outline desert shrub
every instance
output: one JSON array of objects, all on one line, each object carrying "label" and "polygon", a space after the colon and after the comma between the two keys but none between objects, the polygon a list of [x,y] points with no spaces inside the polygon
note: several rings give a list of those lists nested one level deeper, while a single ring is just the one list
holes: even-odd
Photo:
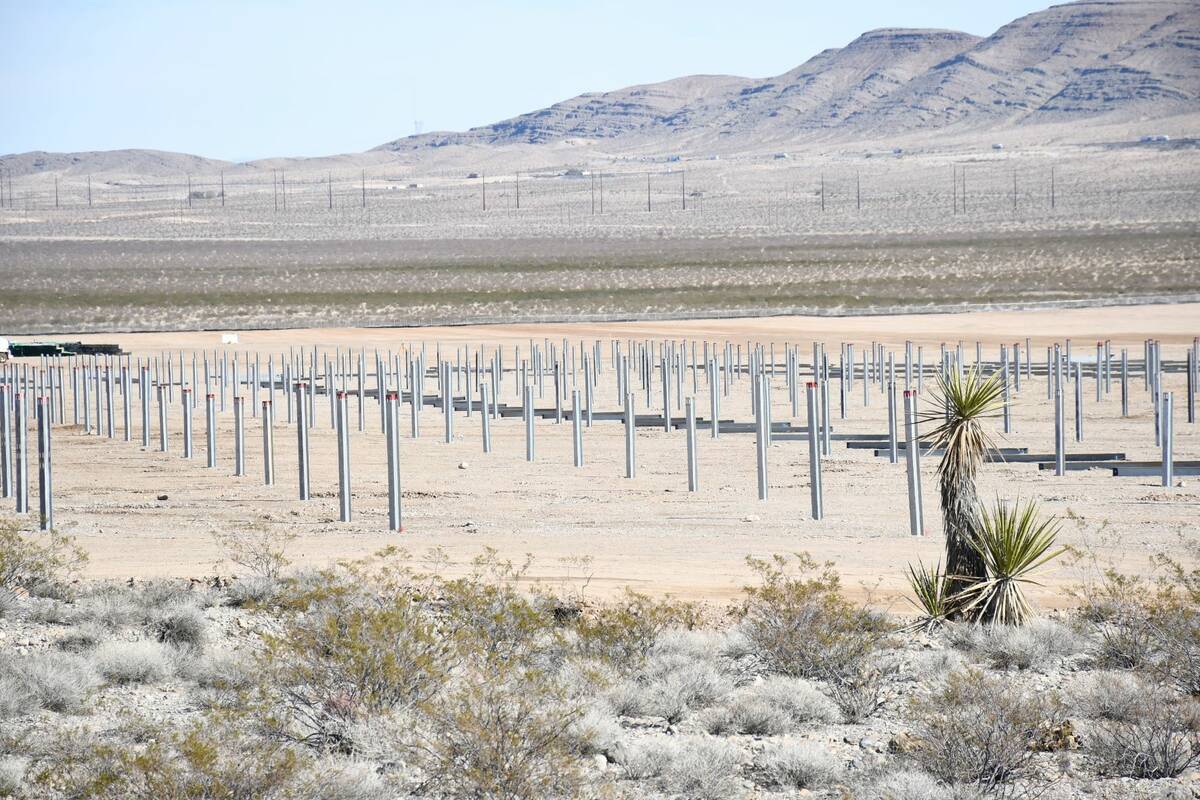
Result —
[{"label": "desert shrub", "polygon": [[727,697],[720,707],[712,709],[703,720],[706,730],[713,734],[735,733],[761,735],[779,735],[790,732],[802,725],[815,722],[836,723],[840,715],[834,703],[807,681],[783,676],[769,676],[759,682],[742,688]]},{"label": "desert shrub", "polygon": [[942,570],[940,560],[932,568],[919,561],[916,566],[909,564],[907,578],[912,594],[908,601],[918,610],[917,622],[912,626],[916,629],[931,631],[941,626],[953,611],[951,599],[953,582]]},{"label": "desert shrub", "polygon": [[86,554],[76,546],[73,539],[53,531],[27,537],[21,534],[16,519],[0,519],[0,595],[10,595],[20,589],[35,589],[39,584],[56,583],[74,576],[86,560]]},{"label": "desert shrub", "polygon": [[226,561],[242,569],[251,576],[276,581],[281,578],[283,571],[290,563],[286,555],[287,545],[296,538],[296,534],[260,526],[252,526],[246,530],[215,533],[214,539],[223,552]]},{"label": "desert shrub", "polygon": [[70,606],[58,600],[42,598],[29,598],[24,605],[24,618],[30,622],[43,624],[66,625],[71,621],[72,616]]},{"label": "desert shrub", "polygon": [[1126,721],[1133,718],[1146,701],[1147,695],[1156,689],[1147,686],[1133,674],[1123,672],[1105,671],[1101,672],[1088,672],[1077,675],[1067,694],[1069,705],[1085,718],[1116,721]]},{"label": "desert shrub", "polygon": [[205,641],[207,621],[202,611],[197,607],[190,605],[174,605],[156,613],[150,622],[149,627],[157,641],[174,646],[201,649]]},{"label": "desert shrub", "polygon": [[86,762],[69,776],[71,796],[95,798],[99,800],[246,800],[289,800],[305,796],[301,780],[302,760],[294,751],[271,741],[241,733],[231,725],[207,723],[179,733],[163,730],[156,731],[143,746],[131,746],[127,743],[99,743],[75,758]]},{"label": "desert shrub", "polygon": [[[621,602],[610,604],[581,615],[575,622],[573,628],[577,638],[576,646],[581,655],[590,658],[602,659],[621,669],[636,669],[649,654],[664,633],[675,626],[695,626],[697,611],[693,605],[666,600],[656,600],[646,595],[628,590]],[[675,634],[675,642],[679,641],[679,634]]]},{"label": "desert shrub", "polygon": [[329,758],[323,758],[310,766],[301,773],[297,781],[303,797],[318,798],[322,800],[389,800],[396,796],[383,780],[374,765],[359,761]]},{"label": "desert shrub", "polygon": [[615,752],[621,740],[622,729],[619,723],[605,707],[592,706],[583,710],[576,718],[571,721],[566,731],[566,738],[572,751],[580,755],[591,755],[602,754],[608,757]]},{"label": "desert shrub", "polygon": [[1045,671],[1061,659],[1083,651],[1088,644],[1069,627],[1050,619],[1034,619],[1021,626],[995,625],[974,626],[976,636],[964,641],[968,648],[976,651],[987,660],[992,667],[999,669],[1015,668],[1025,670]]},{"label": "desert shrub", "polygon": [[760,657],[771,671],[798,677],[832,680],[835,676],[852,673],[877,650],[883,637],[884,625],[882,618],[849,602],[841,593],[840,580],[830,564],[819,565],[805,554],[798,554],[792,563],[780,555],[769,561],[750,559],[749,564],[759,574],[760,584],[746,588],[747,598],[742,629],[755,647]]},{"label": "desert shrub", "polygon": [[224,591],[229,605],[238,608],[268,605],[278,597],[282,587],[281,581],[273,577],[256,575],[247,575],[231,581]]},{"label": "desert shrub", "polygon": [[279,633],[266,637],[261,667],[266,676],[265,696],[275,707],[270,723],[284,737],[316,746],[345,748],[345,727],[369,714],[376,714],[426,701],[439,689],[458,660],[456,644],[441,637],[427,613],[410,597],[367,597],[337,591],[302,613],[288,614]]},{"label": "desert shrub", "polygon": [[1011,785],[1018,781],[1030,787],[1045,779],[1034,769],[1032,744],[1039,732],[1053,725],[1059,712],[1055,699],[1042,693],[1026,691],[1000,677],[992,678],[977,669],[948,675],[945,685],[926,698],[913,701],[912,708],[917,746],[912,755],[920,767],[944,783],[972,786],[987,793],[1005,796],[1018,793]]},{"label": "desert shrub", "polygon": [[216,651],[188,661],[180,676],[195,681],[197,688],[193,695],[200,705],[210,708],[229,708],[244,704],[244,695],[255,685],[256,676],[253,663],[239,654],[225,651]]},{"label": "desert shrub", "polygon": [[1101,774],[1139,778],[1165,778],[1177,776],[1194,764],[1200,763],[1200,703],[1193,700],[1179,700],[1151,687],[1145,691],[1141,703],[1124,719],[1098,721],[1092,735],[1088,740],[1088,750],[1096,760]]},{"label": "desert shrub", "polygon": [[904,680],[920,682],[943,676],[951,672],[961,669],[965,662],[961,654],[952,648],[941,649],[923,650],[913,653],[907,653],[905,658],[898,663],[898,676]]},{"label": "desert shrub", "polygon": [[0,756],[0,797],[9,797],[17,795],[24,783],[25,774],[28,767],[28,760],[21,756]]},{"label": "desert shrub", "polygon": [[86,622],[93,622],[111,630],[117,630],[135,623],[142,617],[141,607],[130,594],[118,587],[106,587],[105,590],[81,599],[76,605],[74,619],[77,623]]},{"label": "desert shrub", "polygon": [[105,679],[114,684],[145,683],[159,682],[167,678],[171,672],[171,666],[163,646],[157,642],[147,641],[108,641],[96,648],[93,659],[96,669]]},{"label": "desert shrub", "polygon": [[818,788],[834,781],[839,776],[841,764],[828,750],[808,741],[789,739],[771,742],[755,760],[755,766],[765,778],[767,784],[789,788],[804,789]]},{"label": "desert shrub", "polygon": [[563,696],[553,682],[541,671],[485,655],[475,672],[425,705],[431,726],[424,748],[424,765],[430,780],[449,796],[511,798],[515,800],[577,795],[582,781],[572,749],[571,727],[582,711]]},{"label": "desert shrub", "polygon": [[633,780],[645,780],[662,777],[679,753],[679,748],[675,740],[653,736],[634,740],[627,739],[618,743],[614,755],[616,762],[621,765],[626,776]]},{"label": "desert shrub", "polygon": [[892,666],[885,667],[865,662],[860,662],[837,673],[831,674],[827,682],[829,694],[840,711],[845,722],[853,724],[859,723],[872,716],[884,706],[884,691],[888,680],[895,670]]},{"label": "desert shrub", "polygon": [[100,625],[88,622],[74,626],[65,631],[55,642],[56,647],[67,652],[82,653],[93,649],[107,638],[107,631]]},{"label": "desert shrub", "polygon": [[17,614],[21,605],[16,595],[12,592],[0,589],[0,619],[10,618]]},{"label": "desert shrub", "polygon": [[58,712],[77,711],[99,684],[95,673],[84,659],[72,654],[53,651],[43,651],[9,656],[0,660],[0,716],[13,716],[40,708]]},{"label": "desert shrub", "polygon": [[667,793],[702,800],[722,800],[740,795],[740,783],[737,774],[742,757],[740,749],[728,740],[697,737],[679,739],[678,750],[663,771],[660,781],[662,789]]},{"label": "desert shrub", "polygon": [[954,791],[924,772],[906,769],[897,770],[887,769],[885,773],[865,779],[853,795],[858,800],[957,800]]}]

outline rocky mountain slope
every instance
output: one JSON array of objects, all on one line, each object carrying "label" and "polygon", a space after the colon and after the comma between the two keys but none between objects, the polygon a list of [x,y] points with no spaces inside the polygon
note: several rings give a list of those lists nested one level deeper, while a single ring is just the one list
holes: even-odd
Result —
[{"label": "rocky mountain slope", "polygon": [[1014,125],[1092,120],[1109,123],[1168,117],[1200,109],[1200,5],[1193,0],[1083,0],[1021,17],[985,38],[952,31],[889,29],[867,32],[845,47],[827,50],[785,74],[761,80],[722,76],[695,76],[609,92],[585,94],[540,110],[461,133],[434,133],[395,140],[378,149],[397,150],[454,144],[542,143],[572,138],[618,140],[631,144],[656,140],[667,146],[709,145],[722,141],[801,141],[826,135],[862,137],[921,129],[954,127],[977,130]]}]

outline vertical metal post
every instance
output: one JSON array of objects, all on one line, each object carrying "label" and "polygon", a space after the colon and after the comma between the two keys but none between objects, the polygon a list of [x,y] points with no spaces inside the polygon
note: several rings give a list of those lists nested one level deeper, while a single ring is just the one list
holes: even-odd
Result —
[{"label": "vertical metal post", "polygon": [[922,536],[924,531],[923,522],[923,502],[920,478],[920,444],[917,430],[916,393],[910,390],[906,390],[903,398],[904,402],[907,478],[909,506],[910,534],[914,536]]},{"label": "vertical metal post", "polygon": [[38,470],[40,531],[50,531],[53,526],[53,507],[51,445],[51,421],[50,416],[52,407],[47,397],[40,395],[37,399],[36,413],[38,433]]},{"label": "vertical metal post", "polygon": [[[1001,346],[1002,401],[1003,433],[1011,433],[1011,404],[1009,374],[1009,366],[1006,346]],[[1020,375],[1019,360],[1016,369],[1016,376]]]},{"label": "vertical metal post", "polygon": [[491,414],[490,412],[491,408],[489,398],[489,388],[487,384],[480,383],[481,409],[481,417],[483,448],[484,453],[490,453],[492,449],[490,423]]},{"label": "vertical metal post", "polygon": [[686,412],[687,436],[688,480],[688,489],[692,492],[698,491],[698,467],[696,433],[695,399],[689,396],[686,400],[685,414]]},{"label": "vertical metal post", "polygon": [[[302,381],[296,385],[295,389],[297,404],[297,427],[298,467],[298,491],[300,500],[308,500],[310,496],[308,421],[310,409],[304,401],[305,397],[305,385]],[[235,402],[235,412],[238,410]]]},{"label": "vertical metal post", "polygon": [[337,405],[336,422],[338,449],[339,500],[339,521],[344,522],[351,522],[351,516],[350,456],[348,399],[345,391],[337,391],[335,396]]},{"label": "vertical metal post", "polygon": [[14,404],[14,435],[15,489],[14,493],[16,513],[27,513],[29,508],[28,489],[28,465],[26,419],[26,404],[20,391],[13,394]]},{"label": "vertical metal post", "polygon": [[262,430],[263,452],[263,471],[264,485],[270,486],[274,484],[273,424],[274,420],[274,408],[272,399],[262,400]]},{"label": "vertical metal post", "polygon": [[524,387],[524,409],[526,440],[526,460],[531,462],[535,460],[535,433],[534,416],[533,387],[528,385]]},{"label": "vertical metal post", "polygon": [[572,422],[573,444],[573,459],[575,468],[583,466],[582,420],[581,417],[581,398],[579,389],[574,389],[572,392]]},{"label": "vertical metal post", "polygon": [[1127,348],[1122,348],[1121,355],[1121,373],[1120,377],[1121,383],[1121,417],[1127,417],[1129,412],[1128,378],[1129,376],[1128,353]]},{"label": "vertical metal post", "polygon": [[1076,361],[1075,366],[1074,396],[1075,400],[1075,441],[1079,442],[1083,440],[1083,425],[1082,374],[1081,365]]},{"label": "vertical metal post", "polygon": [[634,408],[634,392],[627,392],[625,399],[624,415],[625,431],[625,477],[631,479],[635,477],[636,473],[635,446],[635,430],[636,424]]},{"label": "vertical metal post", "polygon": [[385,432],[387,454],[389,530],[397,532],[402,531],[400,471],[399,464],[399,409],[400,403],[398,393],[389,391],[386,395]]},{"label": "vertical metal post", "polygon": [[159,451],[164,453],[168,452],[168,422],[166,402],[167,387],[159,383],[156,388],[159,423]]},{"label": "vertical metal post", "polygon": [[192,388],[184,386],[181,390],[181,406],[183,417],[183,458],[187,459],[191,459],[193,455],[192,422]]},{"label": "vertical metal post", "polygon": [[813,381],[806,384],[808,442],[809,446],[811,512],[813,520],[820,520],[823,516],[820,445],[817,428],[819,415],[817,394],[818,388],[817,383]]},{"label": "vertical metal post", "polygon": [[6,383],[0,383],[0,498],[10,498],[13,494],[12,433],[12,426],[13,406],[11,399],[14,388]]},{"label": "vertical metal post", "polygon": [[206,466],[213,469],[216,465],[216,430],[215,395],[211,392],[206,394]]},{"label": "vertical metal post", "polygon": [[758,384],[758,390],[756,394],[756,452],[758,500],[766,500],[768,496],[767,453],[770,421],[768,417],[767,402],[767,376],[757,373],[752,379]]},{"label": "vertical metal post", "polygon": [[888,413],[888,439],[889,463],[894,464],[898,462],[898,441],[896,397],[896,391],[894,381],[888,381],[887,409]]},{"label": "vertical metal post", "polygon": [[245,476],[245,448],[244,431],[245,395],[235,395],[233,399],[234,423],[234,476]]},{"label": "vertical metal post", "polygon": [[1063,476],[1065,472],[1065,438],[1064,401],[1061,383],[1061,373],[1055,370],[1052,380],[1053,385],[1055,412],[1055,476]]},{"label": "vertical metal post", "polygon": [[1173,393],[1167,392],[1162,395],[1162,426],[1163,430],[1162,439],[1162,485],[1166,487],[1174,486],[1173,457]]}]

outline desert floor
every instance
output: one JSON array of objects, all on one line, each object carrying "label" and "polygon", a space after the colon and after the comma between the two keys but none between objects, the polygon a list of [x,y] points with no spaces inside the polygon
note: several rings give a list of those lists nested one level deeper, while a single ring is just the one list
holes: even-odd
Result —
[{"label": "desert floor", "polygon": [[[368,398],[364,432],[357,432],[357,406],[351,398],[353,522],[338,523],[336,444],[324,395],[317,398],[317,425],[311,434],[313,499],[296,499],[296,436],[277,401],[275,486],[263,486],[260,420],[247,418],[247,477],[232,477],[232,411],[219,415],[218,467],[204,468],[203,407],[195,411],[196,455],[183,460],[179,395],[170,410],[170,453],[158,453],[156,411],[150,449],[140,448],[140,418],[135,405],[132,442],[123,442],[118,405],[116,438],[83,435],[79,427],[56,428],[54,436],[55,523],[88,550],[86,577],[120,579],[165,576],[199,577],[231,573],[212,534],[257,526],[297,535],[288,552],[296,564],[321,565],[395,545],[448,574],[461,573],[485,547],[518,561],[532,555],[529,578],[553,585],[586,583],[589,596],[609,597],[625,588],[721,603],[734,599],[751,576],[746,557],[803,551],[835,563],[852,593],[903,612],[906,563],[937,560],[943,548],[933,456],[922,460],[926,537],[908,534],[905,467],[834,441],[824,468],[825,520],[809,520],[809,455],[804,441],[776,441],[769,452],[769,500],[756,499],[754,434],[698,435],[700,491],[687,492],[685,433],[638,428],[636,479],[623,478],[624,426],[600,421],[584,432],[585,466],[572,467],[571,424],[537,421],[537,461],[525,461],[523,424],[518,417],[493,422],[494,453],[482,453],[479,414],[454,416],[454,442],[444,443],[441,411],[425,407],[419,439],[409,438],[407,404],[401,410],[404,532],[387,534],[385,455],[378,407]],[[1165,360],[1181,360],[1200,327],[1200,304],[1065,310],[831,318],[793,317],[600,324],[508,325],[407,329],[311,329],[245,332],[236,346],[220,344],[220,334],[205,332],[84,336],[92,341],[117,341],[137,359],[165,351],[279,354],[297,346],[387,351],[423,343],[453,359],[454,347],[505,346],[508,369],[515,344],[527,357],[529,342],[660,339],[774,343],[781,366],[785,341],[799,345],[802,360],[814,341],[825,341],[835,363],[839,342],[856,342],[856,354],[881,341],[902,360],[905,339],[923,347],[926,368],[938,360],[938,344],[963,342],[968,363],[979,338],[987,358],[996,359],[999,344],[1032,341],[1035,363],[1045,363],[1045,345],[1070,337],[1079,360],[1094,359],[1096,341],[1106,339],[1140,360],[1144,338],[1160,339]],[[1159,477],[1117,478],[1102,470],[1071,472],[1059,479],[1031,464],[986,464],[980,479],[982,497],[1033,499],[1063,520],[1060,541],[1085,552],[1084,564],[1061,558],[1032,592],[1045,607],[1071,604],[1067,589],[1097,562],[1149,575],[1153,553],[1184,557],[1183,537],[1200,517],[1199,479],[1184,477],[1179,487],[1161,487]],[[1072,388],[1067,388],[1067,453],[1124,451],[1131,460],[1157,460],[1152,407],[1140,374],[1130,378],[1130,417],[1121,418],[1119,384],[1098,404],[1091,364],[1084,363],[1084,441],[1072,440]],[[1053,413],[1043,377],[1023,378],[1013,403],[1013,430],[1001,444],[1053,453]],[[834,433],[886,433],[886,396],[874,385],[864,409],[861,380],[848,395],[846,420],[837,418],[838,386],[832,387]],[[1186,421],[1184,373],[1165,374],[1164,390],[1176,392],[1176,460],[1200,460],[1200,432]],[[748,422],[750,382],[743,378],[722,401],[721,416]],[[597,410],[617,408],[608,345],[596,394]],[[787,391],[777,374],[773,394],[775,422],[792,419]],[[708,396],[702,371],[696,393],[698,413],[707,416]],[[514,378],[508,373],[501,401],[517,405]],[[537,407],[554,406],[549,387]]]}]

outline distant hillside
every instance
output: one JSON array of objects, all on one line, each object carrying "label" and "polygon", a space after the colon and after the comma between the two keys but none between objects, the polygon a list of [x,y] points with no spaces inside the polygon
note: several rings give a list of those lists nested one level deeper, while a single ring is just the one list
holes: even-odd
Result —
[{"label": "distant hillside", "polygon": [[210,159],[193,155],[153,150],[129,149],[124,150],[65,153],[33,152],[0,156],[0,166],[17,177],[44,172],[55,172],[63,175],[110,174],[141,175],[152,177],[177,177],[182,174],[211,174],[233,166],[232,162]]},{"label": "distant hillside", "polygon": [[665,146],[800,141],[830,134],[863,137],[922,129],[951,127],[975,130],[1011,125],[1092,120],[1117,123],[1174,116],[1200,109],[1200,4],[1195,0],[1084,0],[1024,16],[985,38],[952,31],[893,29],[869,31],[843,48],[827,50],[785,74],[763,80],[723,76],[695,76],[608,92],[584,94],[543,109],[461,133],[433,133],[394,140],[376,149],[401,150],[457,144],[545,143],[570,138],[618,140],[632,144],[659,140]]}]

